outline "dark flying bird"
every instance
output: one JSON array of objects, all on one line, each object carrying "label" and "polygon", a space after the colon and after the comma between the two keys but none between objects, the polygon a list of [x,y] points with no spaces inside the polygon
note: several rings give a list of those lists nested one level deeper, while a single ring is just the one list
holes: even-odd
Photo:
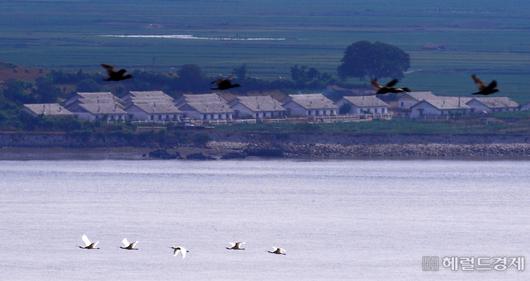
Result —
[{"label": "dark flying bird", "polygon": [[472,94],[474,95],[490,95],[499,92],[497,81],[493,80],[490,84],[486,86],[477,76],[473,74],[472,76],[471,76],[474,82],[477,86],[480,92],[476,92]]},{"label": "dark flying bird", "polygon": [[108,76],[109,77],[103,80],[108,81],[120,81],[130,79],[134,76],[125,73],[128,71],[124,69],[121,69],[117,71],[115,71],[113,66],[111,65],[105,64],[101,64],[101,65],[107,72]]},{"label": "dark flying bird", "polygon": [[392,80],[385,85],[383,86],[379,83],[377,79],[373,79],[371,82],[372,85],[376,91],[376,94],[380,94],[397,93],[411,92],[412,91],[408,88],[399,88],[395,87],[399,81],[400,80],[394,79]]},{"label": "dark flying bird", "polygon": [[228,90],[228,89],[240,87],[240,84],[234,83],[232,83],[232,78],[230,77],[228,78],[220,78],[210,83],[212,84],[216,84],[217,88],[210,88],[213,90]]}]

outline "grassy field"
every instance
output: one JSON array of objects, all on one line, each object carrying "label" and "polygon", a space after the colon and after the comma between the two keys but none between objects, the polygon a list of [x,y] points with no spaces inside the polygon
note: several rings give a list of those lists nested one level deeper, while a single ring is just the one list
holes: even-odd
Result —
[{"label": "grassy field", "polygon": [[[529,1],[515,0],[500,1],[490,0],[446,0],[442,1],[414,0],[364,0],[300,0],[284,1],[234,0],[170,1],[164,0],[142,1],[138,0],[126,1],[51,0],[29,1],[0,1],[0,61],[31,66],[95,70],[100,62],[107,62],[134,68],[168,70],[190,62],[200,65],[210,74],[227,73],[235,66],[246,63],[254,76],[273,78],[288,75],[289,67],[295,64],[306,64],[334,74],[346,46],[358,40],[381,41],[397,45],[411,54],[412,69],[403,82],[415,90],[432,90],[441,95],[467,95],[474,90],[468,74],[479,73],[486,79],[499,79],[503,94],[522,102],[530,102],[530,34],[530,16],[526,12],[530,6]],[[184,34],[204,37],[265,38],[286,38],[281,41],[243,41],[187,40],[147,38],[107,38],[100,35],[125,35],[159,35]],[[428,43],[446,45],[445,51],[429,51],[421,48]]]}]

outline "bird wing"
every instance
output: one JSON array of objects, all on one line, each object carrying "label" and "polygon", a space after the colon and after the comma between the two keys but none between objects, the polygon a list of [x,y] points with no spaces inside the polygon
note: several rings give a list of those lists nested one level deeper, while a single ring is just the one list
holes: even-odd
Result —
[{"label": "bird wing", "polygon": [[124,247],[128,247],[130,244],[128,240],[126,239],[128,238],[124,238],[122,241],[122,243]]},{"label": "bird wing", "polygon": [[377,79],[373,79],[372,81],[371,79],[371,84],[374,88],[374,89],[378,90],[382,87],[381,86],[378,81]]},{"label": "bird wing", "polygon": [[136,246],[138,243],[138,241],[136,241],[131,244],[131,248],[136,248]]},{"label": "bird wing", "polygon": [[93,247],[96,248],[98,246],[99,242],[100,241],[96,241],[95,243],[94,241]]},{"label": "bird wing", "polygon": [[128,71],[124,69],[120,69],[117,73],[120,75],[123,75]]},{"label": "bird wing", "polygon": [[101,64],[101,68],[102,67],[106,70],[109,75],[111,75],[114,71],[114,67],[111,65],[105,64]]},{"label": "bird wing", "polygon": [[478,76],[474,75],[472,75],[472,78],[474,82],[481,91],[485,89],[486,87],[482,80],[479,79]]},{"label": "bird wing", "polygon": [[92,244],[92,243],[84,233],[81,238],[85,245],[86,246],[88,246]]},{"label": "bird wing", "polygon": [[235,242],[230,242],[229,245],[230,248],[234,248],[232,247],[236,246],[237,243]]},{"label": "bird wing", "polygon": [[497,88],[498,85],[496,80],[493,80],[487,87],[487,89],[493,90],[493,89]]},{"label": "bird wing", "polygon": [[398,79],[394,79],[392,80],[385,85],[385,87],[390,87],[388,88],[393,87],[400,81]]},{"label": "bird wing", "polygon": [[181,247],[180,249],[180,253],[181,253],[183,259],[186,258],[187,251],[186,249]]},{"label": "bird wing", "polygon": [[173,248],[173,255],[176,256],[177,256],[180,250],[180,249],[176,247],[177,248]]}]

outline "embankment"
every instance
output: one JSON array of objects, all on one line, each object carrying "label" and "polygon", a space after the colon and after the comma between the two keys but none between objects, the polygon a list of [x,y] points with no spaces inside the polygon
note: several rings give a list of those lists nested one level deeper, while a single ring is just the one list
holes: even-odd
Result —
[{"label": "embankment", "polygon": [[[498,160],[504,159],[519,160],[530,160],[530,136],[524,135],[401,135],[315,134],[292,133],[286,134],[227,132],[211,130],[184,130],[175,134],[167,135],[143,135],[135,136],[51,133],[0,133],[0,159],[146,159],[192,159],[196,160],[217,159],[242,159],[254,157],[309,159],[457,159]],[[198,142],[199,137],[207,136],[206,141]]]}]

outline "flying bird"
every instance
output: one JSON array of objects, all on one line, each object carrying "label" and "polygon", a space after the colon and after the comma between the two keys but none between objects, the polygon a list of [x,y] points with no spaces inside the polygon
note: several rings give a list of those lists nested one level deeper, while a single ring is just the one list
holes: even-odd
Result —
[{"label": "flying bird", "polygon": [[483,81],[478,78],[479,77],[473,74],[472,76],[471,76],[474,82],[477,86],[480,92],[476,92],[471,95],[491,95],[497,92],[499,92],[499,90],[497,87],[498,85],[496,80],[493,80],[490,84],[486,86],[483,82]]},{"label": "flying bird", "polygon": [[114,66],[106,64],[101,64],[102,67],[107,71],[108,77],[103,80],[108,81],[120,81],[130,79],[132,78],[132,75],[128,74],[126,74],[128,70],[122,69],[115,71]]},{"label": "flying bird", "polygon": [[122,241],[123,246],[119,248],[126,250],[139,250],[136,246],[138,242],[139,241],[136,241],[132,242],[132,243],[127,240],[127,238],[124,238]]},{"label": "flying bird", "polygon": [[372,79],[371,83],[374,89],[376,90],[376,94],[380,94],[397,93],[411,92],[410,88],[406,88],[404,87],[402,88],[394,87],[398,84],[399,80],[395,79],[392,80],[385,85],[384,86],[379,83],[377,79]]},{"label": "flying bird", "polygon": [[232,77],[224,78],[221,77],[221,78],[211,82],[211,84],[216,84],[217,88],[211,88],[211,90],[226,90],[234,88],[240,87],[240,84],[234,83],[232,83]]},{"label": "flying bird", "polygon": [[173,256],[178,256],[180,253],[182,257],[182,259],[186,258],[186,254],[190,252],[186,249],[186,248],[178,246],[175,246],[170,248],[174,249],[173,250]]},{"label": "flying bird", "polygon": [[84,242],[85,246],[79,246],[79,248],[84,249],[90,250],[95,249],[101,249],[97,247],[99,241],[93,242],[90,241],[88,237],[84,234],[81,237],[82,241]]},{"label": "flying bird", "polygon": [[244,249],[243,244],[246,244],[246,242],[231,242],[230,244],[229,242],[229,247],[226,247],[226,249],[231,250],[245,250],[245,247]]},{"label": "flying bird", "polygon": [[273,250],[272,251],[268,251],[269,253],[279,255],[286,255],[286,253],[285,249],[277,247],[273,247]]}]

